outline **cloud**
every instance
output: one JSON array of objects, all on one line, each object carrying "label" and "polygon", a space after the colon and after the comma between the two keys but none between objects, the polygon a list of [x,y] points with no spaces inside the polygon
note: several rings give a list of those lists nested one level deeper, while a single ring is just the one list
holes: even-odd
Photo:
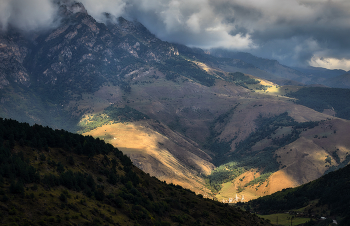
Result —
[{"label": "cloud", "polygon": [[232,35],[230,32],[233,28],[231,24],[225,22],[223,17],[214,10],[209,0],[117,0],[105,0],[101,1],[97,4],[91,0],[81,0],[88,12],[101,22],[105,22],[105,18],[101,16],[103,12],[107,12],[115,17],[122,16],[132,20],[137,20],[146,26],[150,31],[163,40],[202,48],[221,47],[228,47],[234,49],[248,49],[254,47],[249,35],[240,33]]},{"label": "cloud", "polygon": [[[153,33],[164,40],[202,48],[218,48],[218,47],[250,52],[259,56],[276,59],[287,65],[297,65],[308,64],[315,55],[325,54],[321,56],[336,58],[342,55],[341,59],[350,59],[350,50],[350,40],[346,36],[350,29],[350,1],[338,0],[329,1],[325,0],[220,0],[121,0],[117,1],[105,0],[98,7],[86,6],[87,10],[92,13],[106,11],[116,16],[122,16],[140,21]],[[119,3],[111,7],[114,2]],[[82,0],[84,2],[93,0]]]},{"label": "cloud", "polygon": [[126,1],[120,0],[97,0],[99,1],[93,0],[83,0],[79,1],[82,2],[84,6],[88,11],[89,14],[94,17],[97,21],[101,22],[105,22],[106,18],[104,15],[106,12],[112,15],[116,18],[121,16],[123,13],[126,5]]},{"label": "cloud", "polygon": [[[184,44],[190,46],[204,48],[224,48],[249,52],[262,57],[276,59],[287,65],[301,65],[309,64],[314,57],[323,58],[337,59],[341,62],[350,58],[350,40],[347,36],[350,30],[350,1],[340,0],[235,0],[98,0],[81,0],[88,12],[99,22],[105,22],[104,12],[107,12],[115,18],[122,16],[130,20],[136,20],[142,23],[153,33],[162,40]],[[33,30],[52,25],[58,7],[51,0],[0,0],[0,25],[2,29],[10,25],[26,30]],[[339,63],[339,68],[343,63]]]},{"label": "cloud", "polygon": [[310,65],[314,67],[321,67],[331,69],[337,69],[341,68],[342,69],[348,71],[350,70],[350,61],[349,59],[345,59],[327,58],[317,56],[313,56],[309,62]]},{"label": "cloud", "polygon": [[0,30],[6,30],[8,27],[10,25],[23,31],[30,31],[37,30],[45,28],[52,26],[56,17],[57,13],[58,7],[49,0],[1,0],[0,5]]}]

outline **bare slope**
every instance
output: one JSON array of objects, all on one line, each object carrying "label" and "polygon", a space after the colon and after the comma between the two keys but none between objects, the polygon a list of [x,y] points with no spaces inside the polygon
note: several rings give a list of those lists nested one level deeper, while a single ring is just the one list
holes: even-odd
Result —
[{"label": "bare slope", "polygon": [[[179,134],[174,132],[162,125],[151,121],[144,121],[132,123],[119,123],[108,125],[104,125],[98,128],[84,134],[100,138],[118,148],[132,159],[134,165],[153,176],[168,183],[178,184],[191,190],[204,195],[208,194],[209,190],[205,188],[205,184],[204,179],[198,174],[208,175],[215,166],[209,162],[211,158],[192,143],[188,142],[184,137]],[[154,127],[162,127],[167,136],[156,131]]]},{"label": "bare slope", "polygon": [[[264,90],[255,89],[252,85],[247,89],[237,85],[233,82],[217,80],[214,86],[207,87],[183,77],[178,78],[175,82],[166,79],[164,74],[153,68],[144,68],[134,72],[130,93],[123,93],[119,88],[110,86],[103,87],[92,95],[69,106],[73,106],[94,100],[102,105],[92,102],[90,111],[97,113],[111,104],[121,107],[127,105],[164,124],[159,124],[152,120],[135,123],[106,125],[88,133],[105,139],[130,155],[136,165],[147,172],[169,182],[177,183],[197,191],[209,191],[199,188],[205,183],[196,174],[206,174],[214,167],[208,163],[218,157],[218,152],[208,146],[208,138],[220,143],[227,144],[226,149],[218,148],[228,156],[235,152],[237,144],[246,140],[258,127],[255,120],[260,117],[267,118],[287,112],[290,117],[297,123],[312,121],[324,121],[312,129],[300,129],[300,137],[291,143],[278,147],[270,156],[279,156],[276,160],[271,157],[270,162],[275,161],[279,167],[265,182],[244,186],[263,172],[264,166],[260,173],[252,177],[246,177],[243,182],[238,180],[243,174],[231,182],[236,185],[229,188],[225,185],[217,196],[218,201],[235,195],[239,186],[244,189],[241,194],[246,196],[246,200],[273,193],[287,187],[294,187],[320,177],[331,166],[325,162],[327,156],[331,156],[333,167],[345,161],[349,144],[343,134],[350,126],[348,121],[335,118],[295,103],[294,99],[284,95],[290,92],[295,91],[300,87],[286,86],[282,87],[268,81],[260,79],[260,84],[266,86]],[[252,147],[253,151],[259,153],[264,152],[264,148],[271,146],[271,139],[265,138],[259,141]],[[280,139],[285,135],[291,134],[293,130],[292,126],[282,126],[272,135],[272,139]],[[210,73],[222,72],[221,76],[229,76],[226,72],[211,68],[204,64],[197,64]],[[336,149],[341,160],[335,161],[333,156]],[[138,140],[137,145],[130,145],[131,140]],[[211,157],[201,151],[200,147],[208,153]],[[183,161],[190,157],[193,161]],[[334,133],[334,129],[342,131]],[[189,145],[183,149],[184,144]],[[258,169],[253,167],[255,173]]]}]

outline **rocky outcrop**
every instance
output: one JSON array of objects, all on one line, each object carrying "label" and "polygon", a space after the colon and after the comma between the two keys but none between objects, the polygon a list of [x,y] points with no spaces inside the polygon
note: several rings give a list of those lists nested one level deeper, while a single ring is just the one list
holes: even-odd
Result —
[{"label": "rocky outcrop", "polygon": [[0,36],[0,89],[1,89],[8,85],[12,82],[21,84],[26,86],[30,86],[30,78],[25,67],[23,66],[23,62],[26,57],[28,53],[28,48],[27,48],[19,43],[15,43],[12,39],[14,38],[8,38],[5,36]]}]

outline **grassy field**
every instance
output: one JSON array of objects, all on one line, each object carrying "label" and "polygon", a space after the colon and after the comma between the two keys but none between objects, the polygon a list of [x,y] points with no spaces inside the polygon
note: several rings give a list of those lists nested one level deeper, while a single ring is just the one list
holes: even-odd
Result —
[{"label": "grassy field", "polygon": [[291,222],[291,217],[295,217],[291,215],[286,213],[277,213],[279,214],[263,215],[257,215],[260,217],[265,219],[270,220],[271,223],[274,224],[286,226],[290,226],[292,222],[292,225],[297,225],[305,223],[311,219],[309,218],[301,218],[297,217],[292,219],[292,220]]}]

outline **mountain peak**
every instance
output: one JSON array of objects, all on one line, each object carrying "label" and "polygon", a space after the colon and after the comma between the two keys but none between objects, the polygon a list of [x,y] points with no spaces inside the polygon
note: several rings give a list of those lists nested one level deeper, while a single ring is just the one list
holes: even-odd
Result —
[{"label": "mountain peak", "polygon": [[81,2],[78,2],[70,0],[60,0],[56,2],[60,7],[62,13],[68,15],[66,14],[71,14],[82,13],[87,14],[87,11],[84,6]]}]

